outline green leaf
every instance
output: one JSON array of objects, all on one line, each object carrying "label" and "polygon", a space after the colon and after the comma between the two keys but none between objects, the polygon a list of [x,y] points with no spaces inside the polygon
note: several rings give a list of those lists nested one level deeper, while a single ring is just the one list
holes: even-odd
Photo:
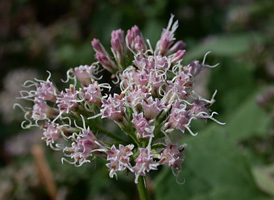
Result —
[{"label": "green leaf", "polygon": [[271,121],[270,117],[257,105],[255,98],[256,97],[258,93],[255,94],[250,97],[244,102],[241,105],[235,112],[231,117],[226,126],[226,129],[229,135],[233,140],[237,140],[237,141],[241,140],[246,139],[253,136],[262,136],[267,134],[268,132],[268,128]]},{"label": "green leaf", "polygon": [[257,191],[256,190],[252,191],[247,188],[240,187],[236,186],[228,186],[226,187],[218,187],[214,190],[211,191],[211,192],[200,195],[197,195],[192,198],[189,199],[192,200],[221,200],[219,199],[226,200],[233,200],[251,199],[262,200],[270,200],[271,198],[265,196],[265,197],[259,195],[256,193],[261,193]]},{"label": "green leaf", "polygon": [[246,99],[250,97],[257,85],[253,77],[252,65],[245,62],[236,61],[230,58],[217,59],[221,64],[216,69],[211,70],[211,74],[209,82],[209,88],[212,94],[216,90],[218,90],[218,93],[216,97],[216,101],[213,106],[213,110],[218,110],[222,115],[229,114],[234,115],[238,106],[243,103]]},{"label": "green leaf", "polygon": [[211,51],[214,55],[221,56],[237,56],[244,53],[248,52],[250,49],[250,45],[254,43],[258,43],[263,41],[263,36],[259,34],[242,33],[240,34],[231,34],[227,35],[213,36],[207,39],[199,45],[196,45],[195,48],[190,49],[187,53],[184,58],[184,60],[188,62],[193,60],[202,58],[206,52]]},{"label": "green leaf", "polygon": [[262,167],[256,167],[252,169],[257,185],[258,183],[259,188],[260,188],[264,191],[268,193],[274,197],[274,164],[271,165]]},{"label": "green leaf", "polygon": [[156,180],[155,185],[156,199],[162,200],[169,199],[177,200],[182,199],[219,199],[228,200],[232,199],[241,200],[249,200],[261,198],[267,198],[267,195],[259,191],[253,179],[250,168],[245,159],[236,145],[223,128],[214,124],[215,125],[210,126],[204,131],[200,132],[197,137],[189,137],[185,140],[188,146],[185,152],[185,160],[182,167],[183,171],[179,179],[185,178],[186,182],[182,185],[177,184],[175,178],[168,170],[163,172]]}]

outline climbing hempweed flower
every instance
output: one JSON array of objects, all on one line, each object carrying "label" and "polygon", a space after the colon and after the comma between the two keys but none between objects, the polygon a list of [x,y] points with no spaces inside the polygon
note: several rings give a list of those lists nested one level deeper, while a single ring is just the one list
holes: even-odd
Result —
[{"label": "climbing hempweed flower", "polygon": [[[25,113],[25,121],[21,123],[22,128],[28,128],[39,125],[43,130],[42,138],[51,149],[63,151],[64,155],[63,161],[79,166],[99,157],[106,160],[106,166],[109,170],[109,177],[117,177],[121,171],[127,171],[135,174],[135,182],[137,184],[140,176],[145,176],[152,170],[157,170],[160,165],[167,165],[175,172],[181,172],[184,157],[183,151],[187,145],[172,140],[173,130],[179,130],[183,132],[188,132],[192,135],[198,135],[191,131],[191,120],[205,120],[210,119],[218,123],[223,124],[213,117],[216,112],[211,112],[210,107],[214,102],[215,92],[211,100],[207,100],[198,95],[193,89],[196,77],[205,68],[212,68],[216,66],[205,65],[206,54],[202,63],[196,60],[185,66],[181,64],[183,58],[186,52],[184,41],[175,42],[175,32],[178,27],[178,22],[173,23],[174,16],[172,14],[167,27],[163,31],[160,39],[153,50],[149,40],[145,40],[137,25],[130,28],[124,38],[124,32],[120,29],[111,32],[111,50],[107,51],[98,39],[93,39],[91,43],[95,51],[95,56],[98,61],[89,65],[84,65],[68,70],[66,83],[72,80],[73,84],[61,91],[51,82],[50,72],[47,81],[40,80],[28,81],[22,86],[33,89],[20,91],[21,98],[35,102],[33,108],[25,108],[16,103]],[[113,84],[120,88],[120,92],[116,93],[110,92],[112,88],[109,83],[102,83],[101,78],[98,74],[103,68],[112,73]],[[101,123],[104,118],[115,122],[125,135],[121,137],[113,132],[107,131]]]}]

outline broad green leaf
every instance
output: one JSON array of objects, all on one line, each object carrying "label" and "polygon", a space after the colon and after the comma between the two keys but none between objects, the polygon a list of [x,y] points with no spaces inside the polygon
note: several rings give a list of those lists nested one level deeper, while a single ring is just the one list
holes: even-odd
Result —
[{"label": "broad green leaf", "polygon": [[213,110],[219,110],[222,116],[229,114],[234,115],[235,112],[237,112],[237,108],[248,98],[250,98],[250,94],[252,94],[256,88],[256,84],[253,76],[252,65],[244,62],[236,61],[230,58],[224,58],[217,61],[221,63],[217,68],[211,70],[211,74],[209,82],[209,88],[212,94],[216,90],[218,90],[218,93],[216,97],[216,101],[213,106]]},{"label": "broad green leaf", "polygon": [[256,190],[252,191],[248,188],[235,186],[231,185],[232,186],[222,187],[215,187],[217,188],[207,193],[201,194],[199,196],[199,194],[189,199],[192,200],[221,200],[219,199],[226,200],[237,200],[248,199],[265,200],[269,200],[273,198],[271,198],[263,195],[258,191]]},{"label": "broad green leaf", "polygon": [[[262,198],[267,198],[268,196],[258,190],[253,179],[250,168],[245,159],[236,145],[229,135],[221,126],[213,125],[208,127],[205,131],[200,132],[197,137],[188,137],[186,140],[188,147],[185,152],[185,160],[182,167],[183,171],[179,179],[185,178],[186,182],[182,185],[177,184],[174,176],[168,171],[162,173],[156,180],[155,191],[156,189],[156,199],[162,200],[169,199],[205,199],[221,199],[228,200],[232,199],[241,200],[248,200]],[[230,189],[235,189],[229,193]],[[200,194],[202,198],[198,198]]]},{"label": "broad green leaf", "polygon": [[237,141],[245,139],[252,136],[266,135],[269,132],[267,132],[269,125],[271,121],[270,117],[256,104],[256,100],[255,99],[256,95],[253,95],[244,102],[242,104],[235,112],[231,117],[231,118],[228,122],[225,128],[232,139]]},{"label": "broad green leaf", "polygon": [[270,194],[274,197],[274,164],[273,164],[269,166],[260,167],[256,167],[252,170],[256,181],[259,187],[264,191]]},{"label": "broad green leaf", "polygon": [[263,36],[259,34],[242,33],[240,34],[234,34],[215,36],[211,36],[211,37],[207,39],[199,45],[192,49],[190,49],[184,58],[185,61],[189,61],[202,58],[206,52],[211,51],[214,55],[221,56],[237,56],[244,53],[248,52],[250,49],[250,45],[254,43],[258,43],[263,41]]}]

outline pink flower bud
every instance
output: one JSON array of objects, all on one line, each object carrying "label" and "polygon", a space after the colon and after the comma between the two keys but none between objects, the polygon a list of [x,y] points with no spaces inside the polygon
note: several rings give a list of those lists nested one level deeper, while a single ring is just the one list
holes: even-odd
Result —
[{"label": "pink flower bud", "polygon": [[184,50],[180,50],[176,52],[173,56],[171,62],[173,63],[177,63],[175,62],[181,61],[184,56],[186,51]]},{"label": "pink flower bud", "polygon": [[114,62],[108,57],[105,54],[101,53],[96,53],[95,55],[97,59],[105,69],[107,69],[109,72],[114,73],[118,70],[118,68]]},{"label": "pink flower bud", "polygon": [[157,43],[156,49],[158,53],[158,54],[162,55],[166,55],[167,51],[168,53],[169,48],[175,39],[174,37],[174,33],[178,27],[178,21],[177,21],[172,25],[174,16],[172,15],[169,21],[168,27],[167,28],[163,30],[160,40]]},{"label": "pink flower bud", "polygon": [[122,30],[121,29],[117,29],[119,30],[112,31],[111,43],[114,55],[117,62],[121,62],[124,57],[125,57],[126,49],[125,43],[124,40],[124,34]]},{"label": "pink flower bud", "polygon": [[147,48],[144,41],[143,37],[138,27],[136,25],[131,28],[131,29],[127,31],[126,40],[127,43],[130,48],[135,51],[140,52],[145,52]]},{"label": "pink flower bud", "polygon": [[199,61],[194,61],[190,63],[186,68],[186,70],[188,70],[193,76],[197,76],[201,71],[202,69],[202,65],[199,64]]},{"label": "pink flower bud", "polygon": [[140,107],[137,108],[137,107],[142,101],[142,100],[147,98],[150,94],[148,92],[147,88],[143,86],[137,86],[130,90],[130,91],[126,98],[126,102],[129,103],[127,104],[138,109]]},{"label": "pink flower bud", "polygon": [[87,86],[91,83],[92,77],[93,68],[92,66],[84,65],[80,65],[80,66],[73,69],[73,71],[75,75],[82,85],[86,87]]},{"label": "pink flower bud", "polygon": [[180,50],[184,50],[186,46],[186,44],[181,40],[177,42],[168,50],[167,55],[173,54]]},{"label": "pink flower bud", "polygon": [[174,40],[173,35],[170,31],[166,30],[164,30],[162,34],[161,38],[159,42],[159,54],[161,55],[165,55],[171,45],[173,41]]},{"label": "pink flower bud", "polygon": [[91,43],[96,53],[101,53],[106,55],[107,57],[108,54],[103,46],[98,39],[93,39]]}]

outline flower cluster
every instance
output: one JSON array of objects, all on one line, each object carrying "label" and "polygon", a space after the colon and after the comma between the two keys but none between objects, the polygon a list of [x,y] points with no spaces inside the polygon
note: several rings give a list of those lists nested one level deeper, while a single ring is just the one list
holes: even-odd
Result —
[{"label": "flower cluster", "polygon": [[[135,174],[135,184],[140,176],[145,176],[150,170],[157,170],[158,166],[163,165],[169,166],[173,170],[180,172],[183,159],[183,152],[185,145],[172,140],[170,136],[175,129],[183,132],[187,131],[193,135],[198,134],[191,131],[191,121],[211,119],[219,123],[213,116],[216,112],[211,112],[210,107],[214,102],[215,92],[211,100],[206,100],[194,92],[193,88],[196,76],[206,67],[213,68],[205,63],[205,57],[202,63],[194,61],[185,66],[181,63],[186,52],[184,41],[175,42],[174,33],[178,26],[178,22],[173,23],[174,16],[171,16],[167,28],[163,30],[161,37],[153,50],[149,40],[145,40],[137,25],[133,26],[126,34],[120,29],[113,31],[111,35],[111,54],[107,51],[98,39],[93,39],[91,43],[96,53],[95,56],[98,61],[89,65],[84,65],[68,70],[66,83],[71,82],[70,86],[61,92],[51,80],[50,74],[47,80],[26,81],[24,86],[34,90],[21,92],[21,98],[33,101],[33,108],[24,108],[19,105],[25,112],[26,120],[22,122],[22,128],[28,128],[34,126],[39,126],[43,128],[43,140],[53,149],[63,151],[65,156],[62,160],[79,166],[97,157],[106,159],[110,177],[117,176],[117,172],[127,170]],[[101,66],[112,74],[113,82],[121,91],[117,93],[111,93],[111,87],[109,83],[102,83],[101,78],[98,74],[101,70]],[[103,118],[114,121],[124,133],[123,137],[105,129],[102,122]]]}]

